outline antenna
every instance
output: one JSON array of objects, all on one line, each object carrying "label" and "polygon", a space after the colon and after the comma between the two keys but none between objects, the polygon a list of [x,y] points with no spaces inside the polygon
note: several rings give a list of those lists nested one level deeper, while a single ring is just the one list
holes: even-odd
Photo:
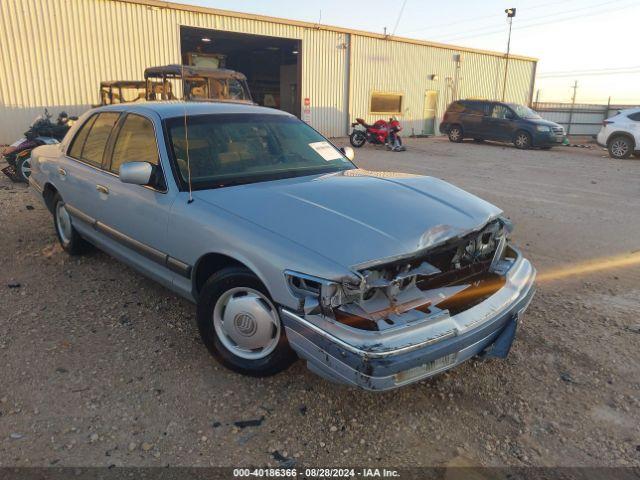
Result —
[{"label": "antenna", "polygon": [[395,36],[396,31],[400,21],[405,7],[407,2],[407,0],[404,0],[400,10],[395,24],[392,32],[391,36]]},{"label": "antenna", "polygon": [[188,202],[189,204],[193,202],[192,189],[192,184],[190,164],[189,142],[188,133],[188,128],[187,115],[185,90],[184,67],[184,63],[181,63],[181,68],[183,104],[183,110],[185,141],[187,162],[188,180]]}]

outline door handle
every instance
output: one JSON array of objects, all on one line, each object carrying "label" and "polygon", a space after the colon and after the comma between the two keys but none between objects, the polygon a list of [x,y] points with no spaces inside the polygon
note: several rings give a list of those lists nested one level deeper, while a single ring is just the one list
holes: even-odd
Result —
[{"label": "door handle", "polygon": [[58,171],[58,174],[62,176],[66,176],[67,174],[66,170],[60,167],[59,167],[57,171]]},{"label": "door handle", "polygon": [[96,190],[99,192],[104,194],[108,194],[109,193],[109,189],[107,187],[98,184],[97,186],[96,184]]}]

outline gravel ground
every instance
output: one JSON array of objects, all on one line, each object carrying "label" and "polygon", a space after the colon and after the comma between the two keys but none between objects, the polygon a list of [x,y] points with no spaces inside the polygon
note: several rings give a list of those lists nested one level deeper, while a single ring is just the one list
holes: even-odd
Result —
[{"label": "gravel ground", "polygon": [[245,378],[220,367],[198,339],[193,306],[99,251],[73,260],[58,247],[49,214],[25,187],[0,177],[0,448],[0,466],[165,466],[228,466],[271,465],[354,466],[499,465],[640,466],[640,267],[613,268],[560,279],[554,274],[570,264],[640,250],[640,160],[612,161],[598,149],[557,148],[551,151],[521,151],[495,144],[452,144],[442,139],[407,140],[408,152],[394,154],[368,146],[357,152],[357,163],[363,168],[428,174],[448,180],[502,207],[516,225],[515,239],[538,268],[542,281],[507,361],[469,362],[450,373],[389,393],[367,393],[332,384],[309,373],[301,361],[282,374],[266,379]]}]

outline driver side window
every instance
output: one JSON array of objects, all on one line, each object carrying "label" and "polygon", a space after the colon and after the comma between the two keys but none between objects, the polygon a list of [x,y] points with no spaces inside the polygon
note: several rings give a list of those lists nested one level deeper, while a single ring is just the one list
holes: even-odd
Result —
[{"label": "driver side window", "polygon": [[502,105],[494,105],[491,116],[493,117],[491,118],[506,119],[514,117],[510,110],[506,107]]},{"label": "driver side window", "polygon": [[118,175],[120,166],[124,163],[136,161],[143,162],[147,162],[153,165],[158,165],[158,148],[156,142],[154,127],[150,120],[139,115],[133,114],[128,114],[118,134],[113,151],[110,171]]}]

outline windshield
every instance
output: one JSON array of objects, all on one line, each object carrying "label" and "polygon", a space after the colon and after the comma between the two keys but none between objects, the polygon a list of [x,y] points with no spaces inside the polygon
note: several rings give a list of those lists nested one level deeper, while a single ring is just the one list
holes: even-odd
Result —
[{"label": "windshield", "polygon": [[341,171],[356,168],[335,146],[306,124],[295,118],[283,115],[263,114],[218,114],[192,116],[187,117],[187,131],[185,136],[185,120],[182,116],[168,119],[166,125],[173,156],[182,185],[187,185],[190,164],[192,189],[214,188],[283,178]]},{"label": "windshield", "polygon": [[208,78],[197,78],[193,79],[185,80],[187,86],[187,90],[191,99],[206,99],[229,100],[242,100],[246,101],[250,99],[246,90],[242,82],[236,79]]},{"label": "windshield", "polygon": [[522,105],[516,104],[509,104],[509,107],[513,109],[518,116],[518,117],[526,119],[537,119],[542,118],[538,113],[527,107]]}]

